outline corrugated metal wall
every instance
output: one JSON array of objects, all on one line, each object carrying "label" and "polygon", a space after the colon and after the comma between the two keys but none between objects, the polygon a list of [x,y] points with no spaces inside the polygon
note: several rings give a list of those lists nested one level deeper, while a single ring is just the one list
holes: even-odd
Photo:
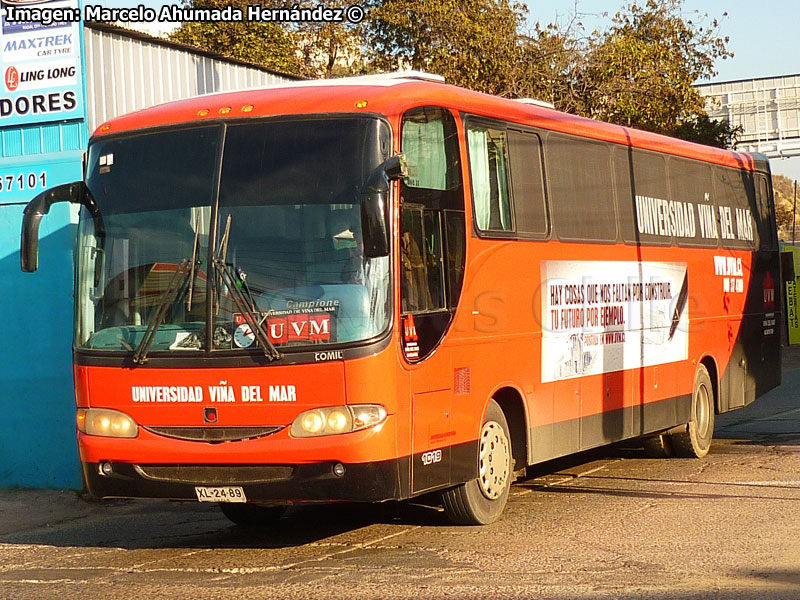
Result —
[{"label": "corrugated metal wall", "polygon": [[259,68],[212,58],[202,54],[129,35],[125,32],[117,32],[86,26],[85,31],[85,59],[89,131],[93,132],[98,125],[118,115],[166,102],[203,94],[249,88],[262,87],[291,80]]}]

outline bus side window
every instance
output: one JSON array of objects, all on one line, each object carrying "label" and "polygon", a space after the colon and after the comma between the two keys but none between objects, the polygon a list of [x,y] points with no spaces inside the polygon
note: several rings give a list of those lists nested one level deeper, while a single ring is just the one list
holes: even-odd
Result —
[{"label": "bus side window", "polygon": [[777,246],[775,238],[776,233],[770,215],[770,193],[767,178],[759,173],[756,177],[757,205],[758,208],[757,213],[758,227],[760,234],[760,250],[774,250]]},{"label": "bus side window", "polygon": [[513,228],[508,183],[508,173],[507,137],[505,131],[473,124],[467,126],[467,143],[469,156],[475,223],[481,232],[512,232]]},{"label": "bus side window", "polygon": [[439,213],[423,210],[422,206],[404,206],[402,211],[401,226],[401,262],[402,272],[401,287],[402,309],[404,313],[415,313],[436,310],[444,308],[444,293],[441,245],[441,234],[439,228]]},{"label": "bus side window", "polygon": [[510,130],[508,134],[512,187],[513,191],[516,228],[520,238],[544,238],[548,235],[549,226],[545,200],[542,161],[541,140],[537,134]]},{"label": "bus side window", "polygon": [[560,134],[551,133],[546,136],[545,147],[548,194],[554,233],[559,239],[573,241],[615,242],[617,238],[617,221],[614,189],[612,183],[611,144]]},{"label": "bus side window", "polygon": [[756,223],[757,213],[755,206],[755,190],[751,173],[717,165],[713,167],[714,179],[715,201],[722,248],[755,250],[760,247],[760,233]]},{"label": "bus side window", "polygon": [[400,263],[401,311],[404,315],[413,314],[419,349],[409,360],[422,360],[434,351],[451,323],[461,291],[465,258],[465,226],[464,197],[461,173],[459,139],[455,119],[451,112],[440,107],[426,106],[410,110],[403,115],[401,130],[401,149],[407,160],[409,175],[401,184]]},{"label": "bus side window", "polygon": [[691,235],[691,228],[685,228],[683,236],[677,236],[676,241],[679,246],[695,246],[716,247],[718,240],[715,230],[708,231],[705,224],[699,224],[700,218],[705,218],[704,223],[708,223],[709,210],[713,207],[712,201],[713,195],[713,180],[711,166],[698,161],[674,157],[670,157],[668,164],[670,190],[672,200],[682,203],[692,211],[692,216],[695,217],[694,235]]}]

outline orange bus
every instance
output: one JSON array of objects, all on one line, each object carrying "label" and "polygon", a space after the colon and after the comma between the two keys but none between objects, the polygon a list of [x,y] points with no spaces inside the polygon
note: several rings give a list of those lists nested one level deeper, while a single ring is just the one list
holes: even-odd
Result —
[{"label": "orange bus", "polygon": [[88,490],[97,497],[139,497],[219,502],[226,516],[240,524],[264,524],[300,502],[402,500],[439,490],[446,513],[456,523],[486,524],[500,517],[515,475],[534,463],[630,438],[640,438],[652,455],[702,457],[710,450],[715,414],[743,406],[780,383],[778,252],[769,167],[764,157],[725,151],[560,113],[533,101],[502,99],[447,85],[435,77],[411,74],[310,82],[198,97],[136,112],[102,124],[90,140],[83,181],[49,190],[26,206],[22,238],[22,269],[36,270],[39,222],[54,201],[82,204],[76,251],[74,363],[79,451]]}]

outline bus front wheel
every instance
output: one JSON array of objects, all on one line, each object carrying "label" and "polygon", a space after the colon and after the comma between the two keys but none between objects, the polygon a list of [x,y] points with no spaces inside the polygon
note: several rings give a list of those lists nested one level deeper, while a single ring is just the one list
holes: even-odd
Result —
[{"label": "bus front wheel", "polygon": [[713,388],[710,376],[705,366],[701,364],[698,369],[695,378],[692,403],[692,417],[685,432],[671,434],[670,441],[676,456],[692,458],[701,458],[709,452],[714,431],[715,408]]},{"label": "bus front wheel", "polygon": [[473,525],[482,525],[492,523],[498,519],[506,505],[513,475],[511,446],[507,423],[504,414],[497,403],[493,399],[489,404],[483,424],[479,441],[478,464],[478,477],[442,493],[442,501],[447,517],[456,524]]}]

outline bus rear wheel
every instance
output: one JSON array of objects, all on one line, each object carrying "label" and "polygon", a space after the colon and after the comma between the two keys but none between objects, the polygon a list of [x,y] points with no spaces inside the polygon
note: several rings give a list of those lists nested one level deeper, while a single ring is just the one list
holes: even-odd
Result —
[{"label": "bus rear wheel", "polygon": [[279,520],[286,510],[286,506],[268,506],[250,503],[230,503],[227,502],[219,504],[221,510],[226,517],[235,524],[245,527],[252,528],[261,528],[269,526]]},{"label": "bus rear wheel", "polygon": [[705,366],[700,364],[695,377],[692,404],[692,419],[688,424],[687,431],[670,435],[670,442],[677,457],[700,458],[706,455],[709,451],[714,432],[715,406],[713,388],[710,376]]},{"label": "bus rear wheel", "polygon": [[644,438],[643,437],[642,442],[645,453],[649,458],[667,458],[674,457],[675,455],[670,436],[666,434],[661,434]]},{"label": "bus rear wheel", "polygon": [[478,477],[442,493],[442,502],[447,516],[454,524],[473,525],[482,525],[492,523],[499,518],[506,505],[513,475],[511,446],[508,426],[504,414],[497,403],[493,399],[489,404],[483,424],[479,441],[478,466]]}]

